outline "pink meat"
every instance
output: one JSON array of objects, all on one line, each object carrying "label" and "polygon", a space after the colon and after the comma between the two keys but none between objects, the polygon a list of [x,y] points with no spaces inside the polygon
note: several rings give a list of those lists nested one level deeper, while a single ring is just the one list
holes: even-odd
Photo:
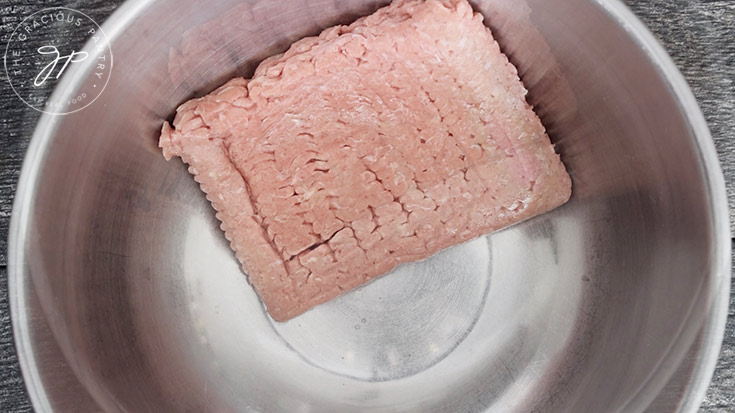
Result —
[{"label": "pink meat", "polygon": [[555,208],[568,200],[572,184],[540,121],[525,100],[526,91],[513,67],[500,51],[481,15],[474,14],[466,0],[398,0],[349,26],[332,27],[313,37],[296,42],[286,53],[264,60],[251,79],[235,78],[207,96],[186,102],[178,110],[172,127],[164,123],[160,143],[165,157],[181,156],[215,208],[225,234],[273,319],[285,321],[391,270],[400,263],[424,259],[439,250],[491,232]]}]

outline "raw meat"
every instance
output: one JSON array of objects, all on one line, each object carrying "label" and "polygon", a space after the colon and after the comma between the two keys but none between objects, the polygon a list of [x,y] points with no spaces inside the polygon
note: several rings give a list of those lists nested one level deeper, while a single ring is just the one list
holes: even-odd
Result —
[{"label": "raw meat", "polygon": [[572,184],[540,121],[525,100],[526,92],[516,73],[484,24],[482,16],[474,13],[466,0],[399,0],[348,26],[332,27],[313,37],[295,42],[286,53],[264,60],[251,79],[235,78],[205,97],[188,101],[178,108],[173,126],[165,122],[159,142],[165,157],[181,156],[215,208],[225,234],[273,320],[285,321],[391,270],[400,263],[421,260],[440,250],[491,232],[555,208],[568,200]]}]

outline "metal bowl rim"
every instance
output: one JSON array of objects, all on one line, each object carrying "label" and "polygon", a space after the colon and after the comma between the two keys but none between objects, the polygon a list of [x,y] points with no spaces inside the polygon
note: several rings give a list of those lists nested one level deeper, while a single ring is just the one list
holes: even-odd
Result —
[{"label": "metal bowl rim", "polygon": [[[692,92],[676,65],[655,37],[621,0],[592,0],[598,7],[629,33],[630,37],[646,54],[677,100],[694,136],[696,147],[706,178],[712,218],[713,239],[715,246],[710,276],[709,295],[712,299],[709,316],[703,328],[703,342],[713,344],[702,346],[697,355],[699,362],[681,395],[680,412],[695,412],[703,401],[715,369],[725,331],[729,303],[730,283],[731,238],[725,180],[709,128]],[[11,320],[16,350],[25,385],[34,409],[40,412],[52,412],[53,408],[44,389],[33,354],[33,345],[28,327],[24,293],[26,288],[24,246],[29,217],[28,213],[34,186],[38,177],[38,167],[42,162],[58,124],[59,115],[43,113],[34,131],[22,166],[12,210],[8,242],[8,287]],[[111,43],[121,35],[130,22],[156,0],[127,0],[101,26]],[[69,95],[82,80],[85,73],[93,66],[93,62],[76,65],[64,76],[52,95],[56,100]]]}]

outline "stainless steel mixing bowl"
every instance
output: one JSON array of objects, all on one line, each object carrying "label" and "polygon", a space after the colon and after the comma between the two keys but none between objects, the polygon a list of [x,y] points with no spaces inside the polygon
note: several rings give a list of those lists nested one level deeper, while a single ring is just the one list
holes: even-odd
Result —
[{"label": "stainless steel mixing bowl", "polygon": [[[24,375],[35,407],[40,411],[256,411],[312,412],[338,411],[549,411],[572,412],[695,411],[712,373],[723,332],[729,283],[729,239],[723,179],[706,125],[685,83],[659,45],[625,7],[613,0],[478,0],[474,2],[521,73],[534,103],[574,180],[574,198],[561,209],[495,234],[445,251],[428,260],[398,268],[394,273],[284,324],[270,321],[231,253],[206,200],[180,162],[165,162],[155,143],[161,124],[184,99],[205,93],[232,75],[249,75],[258,61],[331,24],[348,22],[385,4],[374,0],[252,1],[130,0],[103,25],[111,41],[116,64],[106,90],[92,106],[67,116],[44,116],[38,125],[21,177],[12,221],[10,259],[10,280],[13,322]],[[54,93],[64,98],[92,81],[91,67],[79,64]]]}]

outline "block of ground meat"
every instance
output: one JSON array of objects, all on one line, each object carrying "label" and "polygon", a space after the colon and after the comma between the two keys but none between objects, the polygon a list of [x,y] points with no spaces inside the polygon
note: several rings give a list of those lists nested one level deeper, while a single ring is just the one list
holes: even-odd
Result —
[{"label": "block of ground meat", "polygon": [[481,236],[550,210],[569,200],[571,182],[541,123],[525,100],[526,92],[515,69],[501,52],[482,19],[465,0],[399,0],[348,26],[329,27],[318,36],[297,41],[285,53],[262,61],[251,79],[235,78],[205,97],[190,100],[179,107],[172,125],[164,124],[159,143],[166,158],[181,157],[213,205],[225,234],[253,285],[273,319],[281,322],[380,276],[402,263],[424,259],[444,248]]}]

